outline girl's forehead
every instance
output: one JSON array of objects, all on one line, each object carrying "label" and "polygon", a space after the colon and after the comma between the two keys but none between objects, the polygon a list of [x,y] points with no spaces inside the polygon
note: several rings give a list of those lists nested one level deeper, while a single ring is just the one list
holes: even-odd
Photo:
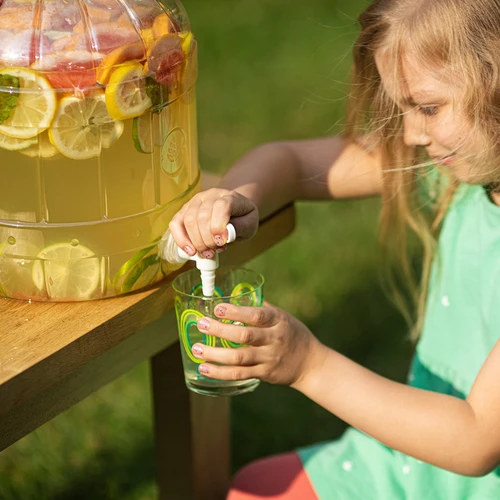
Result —
[{"label": "girl's forehead", "polygon": [[450,77],[450,73],[445,66],[439,67],[434,67],[427,63],[423,63],[419,58],[409,53],[402,56],[396,55],[394,51],[387,49],[380,49],[375,52],[375,62],[385,91],[394,101],[399,102],[403,101],[415,103],[436,99],[442,100],[458,93],[458,87]]}]

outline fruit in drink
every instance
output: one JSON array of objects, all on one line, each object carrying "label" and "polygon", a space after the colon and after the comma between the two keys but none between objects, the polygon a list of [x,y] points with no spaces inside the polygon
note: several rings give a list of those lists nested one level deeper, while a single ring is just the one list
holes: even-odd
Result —
[{"label": "fruit in drink", "polygon": [[140,251],[122,266],[113,280],[113,285],[117,293],[126,293],[140,289],[150,285],[162,278],[161,265],[161,261],[158,252],[158,245],[156,244]]},{"label": "fruit in drink", "polygon": [[32,70],[25,68],[7,68],[0,70],[0,76],[7,75],[19,79],[19,96],[16,104],[10,113],[9,117],[0,125],[0,132],[11,137],[21,139],[28,139],[36,136],[49,127],[55,113],[56,107],[56,95],[47,79]]},{"label": "fruit in drink", "polygon": [[138,62],[145,58],[145,48],[143,42],[139,43],[131,44],[116,49],[104,58],[97,69],[97,80],[100,84],[104,85],[108,83],[111,75],[116,66],[129,61],[134,61]]},{"label": "fruit in drink", "polygon": [[102,148],[108,148],[121,136],[124,127],[122,121],[116,121],[109,115],[106,105],[106,100],[103,91],[96,91],[93,95],[82,98],[73,96],[65,97],[60,101],[57,113],[49,132],[50,142],[64,155],[72,159],[81,160],[99,156]]},{"label": "fruit in drink", "polygon": [[91,298],[98,288],[101,277],[101,262],[90,249],[80,244],[60,243],[44,248],[37,256],[39,260],[35,261],[32,273],[34,285],[40,290],[46,287],[49,298],[53,300],[83,300]]},{"label": "fruit in drink", "polygon": [[61,53],[48,54],[32,65],[32,69],[38,72],[42,72],[52,86],[57,89],[85,89],[95,86],[96,82],[96,68],[104,58],[103,54],[87,51],[89,50],[76,50],[60,54]]},{"label": "fruit in drink", "polygon": [[158,83],[169,86],[171,88],[175,88],[180,70],[185,58],[182,48],[181,40],[176,34],[166,34],[156,40],[148,50],[147,57],[147,67],[145,67],[145,74],[151,74]]},{"label": "fruit in drink", "polygon": [[21,154],[34,158],[40,158],[45,159],[52,158],[60,154],[57,149],[50,141],[49,136],[47,131],[45,131],[36,138],[32,139],[29,139],[33,142],[27,147],[20,150]]},{"label": "fruit in drink", "polygon": [[155,38],[160,38],[162,35],[170,33],[175,33],[175,29],[169,17],[165,12],[156,17],[152,26],[153,34]]},{"label": "fruit in drink", "polygon": [[106,104],[110,115],[117,120],[122,120],[139,116],[152,106],[152,102],[146,92],[144,78],[142,78],[143,66],[137,62],[129,62],[121,65],[115,69],[110,78],[108,86],[106,88]]}]

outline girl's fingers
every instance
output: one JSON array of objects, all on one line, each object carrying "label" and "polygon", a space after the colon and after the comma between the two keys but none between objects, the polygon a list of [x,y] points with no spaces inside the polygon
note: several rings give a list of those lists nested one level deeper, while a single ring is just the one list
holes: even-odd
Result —
[{"label": "girl's fingers", "polygon": [[197,343],[192,347],[192,353],[199,359],[211,362],[225,364],[223,365],[244,366],[252,366],[257,364],[263,360],[258,360],[259,354],[257,349],[252,347],[230,348],[213,347]]},{"label": "girl's fingers", "polygon": [[184,225],[184,215],[187,209],[188,208],[183,208],[173,217],[169,224],[169,229],[177,245],[184,250],[188,254],[193,256],[196,252],[193,244],[190,240]]},{"label": "girl's fingers", "polygon": [[201,201],[198,200],[195,204],[193,199],[188,209],[184,215],[184,224],[189,237],[193,244],[197,252],[202,253],[208,251],[208,247],[205,244],[201,235],[200,230],[198,223],[198,210],[201,205]]},{"label": "girl's fingers", "polygon": [[205,317],[200,319],[198,322],[198,329],[202,332],[207,334],[225,339],[234,343],[257,346],[263,344],[265,340],[265,335],[263,331],[258,329],[241,325],[228,324],[220,322],[210,318]]},{"label": "girl's fingers", "polygon": [[205,246],[210,249],[215,246],[214,238],[211,231],[211,226],[213,205],[213,201],[210,199],[201,204],[198,210],[197,216],[198,222],[198,227]]},{"label": "girl's fingers", "polygon": [[274,326],[278,321],[278,310],[272,307],[254,307],[238,306],[231,304],[224,303],[216,306],[214,310],[215,315],[220,318],[239,322],[258,327],[267,327]]},{"label": "girl's fingers", "polygon": [[213,207],[211,225],[211,232],[213,235],[214,240],[217,246],[222,246],[226,244],[228,235],[226,227],[230,220],[231,214],[231,204],[229,198],[226,196],[222,196],[213,202]]},{"label": "girl's fingers", "polygon": [[260,369],[256,366],[222,366],[205,363],[199,366],[199,370],[202,375],[214,379],[231,381],[244,380],[255,378],[259,378]]}]

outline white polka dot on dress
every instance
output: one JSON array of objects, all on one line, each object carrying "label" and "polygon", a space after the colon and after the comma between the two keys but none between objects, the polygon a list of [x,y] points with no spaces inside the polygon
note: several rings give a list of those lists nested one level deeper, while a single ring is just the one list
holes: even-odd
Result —
[{"label": "white polka dot on dress", "polygon": [[351,461],[347,461],[347,460],[343,462],[342,467],[344,471],[350,472],[352,469],[353,465]]},{"label": "white polka dot on dress", "polygon": [[409,474],[411,469],[409,465],[404,465],[402,469],[403,474],[407,475]]},{"label": "white polka dot on dress", "polygon": [[443,296],[441,300],[442,305],[445,307],[450,307],[450,301],[448,296]]}]

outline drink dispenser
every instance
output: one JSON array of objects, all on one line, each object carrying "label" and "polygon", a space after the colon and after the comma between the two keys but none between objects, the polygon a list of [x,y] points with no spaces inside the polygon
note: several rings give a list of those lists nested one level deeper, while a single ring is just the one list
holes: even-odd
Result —
[{"label": "drink dispenser", "polygon": [[158,244],[172,217],[199,188],[200,175],[197,146],[195,83],[197,76],[197,46],[185,10],[177,0],[0,0],[0,294],[10,298],[45,301],[76,301],[105,298],[142,289],[156,283],[179,266],[160,260]]}]

